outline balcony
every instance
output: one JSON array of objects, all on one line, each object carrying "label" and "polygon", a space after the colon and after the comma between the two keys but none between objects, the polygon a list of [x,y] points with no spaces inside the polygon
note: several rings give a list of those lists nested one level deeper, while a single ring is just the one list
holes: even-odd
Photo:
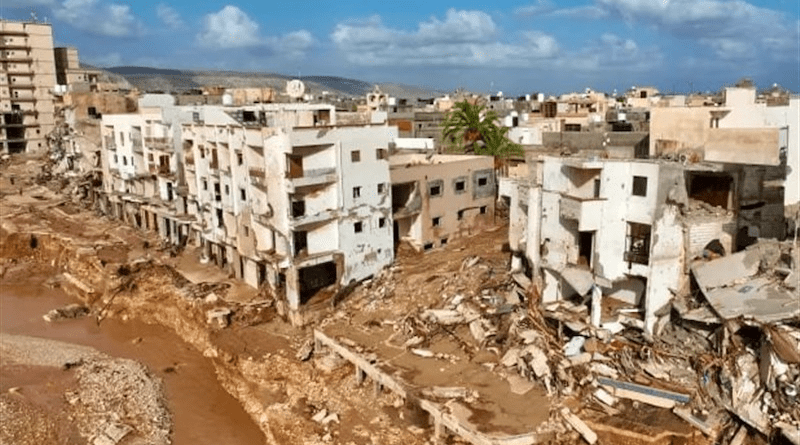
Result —
[{"label": "balcony", "polygon": [[336,219],[338,215],[336,210],[329,209],[313,214],[305,214],[298,216],[292,218],[292,226],[296,229],[301,229],[313,225],[324,223]]},{"label": "balcony", "polygon": [[251,179],[251,183],[258,188],[264,191],[267,191],[266,173],[264,169],[256,168],[249,168],[249,175]]},{"label": "balcony", "polygon": [[560,201],[560,216],[565,219],[578,221],[578,231],[591,231],[598,230],[601,223],[601,219],[604,199],[598,198],[581,198],[562,194]]},{"label": "balcony", "polygon": [[171,138],[163,137],[145,137],[144,139],[147,146],[152,149],[164,151],[171,151],[173,147],[172,140]]},{"label": "balcony", "polygon": [[323,168],[325,169],[305,170],[299,175],[295,174],[294,175],[286,173],[288,178],[295,189],[305,187],[335,183],[337,180],[336,168]]}]

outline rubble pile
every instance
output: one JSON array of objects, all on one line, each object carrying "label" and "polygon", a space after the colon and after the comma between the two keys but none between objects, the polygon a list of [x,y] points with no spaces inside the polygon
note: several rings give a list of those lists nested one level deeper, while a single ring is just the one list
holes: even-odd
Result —
[{"label": "rubble pile", "polygon": [[[725,265],[736,275],[729,283],[715,285],[714,290],[744,285],[758,279],[792,293],[785,301],[782,294],[769,294],[766,298],[780,298],[777,310],[770,301],[752,303],[759,309],[728,318],[699,290],[675,297],[671,305],[659,311],[655,335],[646,335],[639,310],[605,297],[601,322],[593,321],[588,300],[564,300],[542,305],[536,285],[522,274],[497,273],[493,266],[496,255],[468,256],[458,263],[421,273],[422,266],[400,262],[364,285],[337,315],[323,321],[322,327],[355,317],[354,327],[362,323],[367,333],[389,325],[393,334],[383,342],[417,357],[444,363],[477,362],[508,383],[511,394],[525,394],[540,387],[550,399],[550,417],[537,431],[547,431],[567,443],[577,435],[590,444],[597,440],[617,442],[629,436],[645,406],[652,410],[651,443],[667,443],[692,436],[693,443],[732,443],[749,438],[763,442],[782,437],[795,444],[800,425],[800,405],[797,394],[800,385],[800,301],[797,297],[797,250],[787,243],[759,243],[738,254],[705,256],[696,265],[743,258],[753,273],[747,274]],[[433,386],[421,389],[420,397],[450,403],[454,401],[470,409],[484,396],[480,387]],[[339,335],[338,341],[376,363],[387,362],[376,346]],[[457,343],[460,353],[442,353],[441,342]],[[695,281],[703,283],[702,274],[695,273]]]}]

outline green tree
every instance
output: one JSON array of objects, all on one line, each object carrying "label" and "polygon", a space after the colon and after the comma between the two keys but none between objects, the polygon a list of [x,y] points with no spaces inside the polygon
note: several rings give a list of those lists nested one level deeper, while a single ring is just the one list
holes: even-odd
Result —
[{"label": "green tree", "polygon": [[508,139],[507,134],[510,128],[497,126],[498,115],[492,110],[487,110],[484,104],[471,104],[466,101],[455,103],[453,108],[447,115],[442,125],[443,144],[452,151],[492,156],[496,158],[503,159],[513,156],[522,156],[524,152],[521,146]]}]

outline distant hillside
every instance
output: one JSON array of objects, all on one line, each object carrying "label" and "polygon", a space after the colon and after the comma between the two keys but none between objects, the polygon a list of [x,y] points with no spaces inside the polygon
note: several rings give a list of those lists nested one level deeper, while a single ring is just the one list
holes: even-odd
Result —
[{"label": "distant hillside", "polygon": [[[132,85],[142,91],[179,92],[209,86],[234,87],[271,87],[277,90],[283,90],[287,81],[294,77],[272,73],[266,73],[219,71],[183,70],[128,66],[106,68],[106,71],[122,76]],[[300,78],[305,83],[308,92],[315,94],[325,91],[344,96],[362,96],[373,90],[375,84],[361,80],[330,76],[304,76]],[[383,91],[395,97],[414,99],[418,97],[431,97],[440,93],[436,91],[420,87],[387,83],[379,85]]]}]

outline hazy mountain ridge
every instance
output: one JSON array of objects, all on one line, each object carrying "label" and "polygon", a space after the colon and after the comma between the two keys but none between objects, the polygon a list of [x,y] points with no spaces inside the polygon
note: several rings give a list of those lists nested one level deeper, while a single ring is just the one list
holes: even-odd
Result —
[{"label": "hazy mountain ridge", "polygon": [[[274,73],[266,73],[200,70],[184,70],[129,66],[121,66],[104,69],[110,73],[123,77],[133,86],[142,91],[178,92],[206,87],[217,86],[230,88],[243,87],[270,87],[280,91],[284,90],[286,82],[295,77]],[[333,76],[303,76],[299,78],[306,84],[306,91],[313,94],[318,94],[324,91],[343,96],[363,96],[374,89],[376,84],[356,79]],[[385,92],[394,97],[413,99],[420,97],[431,97],[442,93],[435,90],[422,87],[392,83],[377,84]]]}]

